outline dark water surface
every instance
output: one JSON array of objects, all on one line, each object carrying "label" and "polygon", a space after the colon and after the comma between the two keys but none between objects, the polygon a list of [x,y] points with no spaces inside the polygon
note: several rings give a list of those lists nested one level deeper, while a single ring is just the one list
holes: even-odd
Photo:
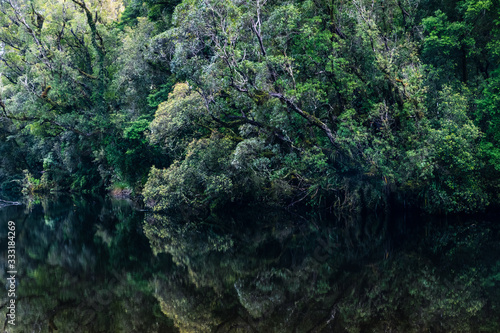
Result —
[{"label": "dark water surface", "polygon": [[[43,198],[24,206],[8,206],[0,209],[0,243],[2,279],[6,288],[0,296],[0,329],[10,332],[340,332],[500,332],[500,227],[494,215],[463,218],[436,218],[407,216],[403,213],[320,217],[274,210],[243,210],[192,222],[184,218],[147,214],[134,209],[127,201],[66,196],[57,198]],[[9,299],[7,273],[8,221],[14,221],[16,228],[16,297],[15,327],[4,321]]]}]

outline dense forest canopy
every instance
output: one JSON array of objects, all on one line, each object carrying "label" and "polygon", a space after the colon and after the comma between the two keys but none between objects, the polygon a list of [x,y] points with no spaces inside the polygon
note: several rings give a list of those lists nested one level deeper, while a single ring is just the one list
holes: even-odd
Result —
[{"label": "dense forest canopy", "polygon": [[394,0],[390,1],[344,0],[168,0],[164,1],[6,0],[0,1],[0,152],[0,183],[3,192],[126,190],[142,197],[156,211],[174,210],[202,212],[245,203],[263,203],[273,205],[307,205],[353,210],[363,207],[382,207],[394,201],[437,213],[474,212],[499,203],[500,167],[500,38],[500,5],[497,0],[463,1]]}]

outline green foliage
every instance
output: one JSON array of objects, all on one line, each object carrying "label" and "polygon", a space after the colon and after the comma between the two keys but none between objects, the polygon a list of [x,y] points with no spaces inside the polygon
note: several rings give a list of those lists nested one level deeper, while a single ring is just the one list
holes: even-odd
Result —
[{"label": "green foliage", "polygon": [[205,139],[193,140],[186,149],[186,156],[183,160],[174,162],[168,169],[161,170],[153,167],[143,192],[146,202],[156,211],[178,208],[188,209],[194,212],[209,208],[215,208],[231,201],[237,195],[231,178],[226,175],[231,168],[228,156],[234,145],[231,141],[214,134],[211,138]]},{"label": "green foliage", "polygon": [[180,83],[175,86],[173,91],[169,96],[168,101],[159,105],[152,123],[150,127],[149,138],[151,143],[159,145],[167,149],[170,154],[174,155],[181,155],[193,138],[200,138],[210,133],[210,128],[207,129],[202,127],[210,121],[209,117],[204,109],[202,98],[198,93],[190,91],[186,83]]},{"label": "green foliage", "polygon": [[[23,0],[16,6],[2,2],[0,40],[4,47],[1,57],[1,146],[0,181],[4,184],[24,177],[23,169],[36,176],[47,190],[100,191],[119,183],[139,194],[148,180],[165,190],[153,194],[151,185],[144,195],[152,204],[166,200],[162,208],[194,205],[200,211],[233,203],[263,202],[273,205],[308,205],[350,210],[381,207],[398,198],[435,213],[474,212],[498,201],[500,163],[498,102],[500,15],[494,1],[447,2],[441,6],[426,0],[417,6],[412,2],[372,3],[364,1],[342,3],[322,1],[242,2],[230,0],[108,1],[84,3],[74,0],[69,8],[61,0],[50,4]],[[223,149],[222,155],[201,154],[202,149]],[[175,178],[179,183],[171,186],[162,182]],[[205,159],[218,159],[207,169]]]},{"label": "green foliage", "polygon": [[484,186],[481,182],[478,173],[480,167],[477,146],[480,136],[479,128],[475,126],[466,114],[467,102],[464,96],[457,93],[453,94],[450,88],[445,88],[440,96],[438,110],[438,117],[435,128],[431,129],[429,133],[429,141],[436,149],[434,157],[435,164],[433,174],[437,181],[429,187],[427,207],[435,205],[431,210],[443,209],[447,212],[472,211],[484,208],[488,202],[488,198],[484,191]]},{"label": "green foliage", "polygon": [[[500,148],[499,150],[500,138],[499,134],[500,126],[500,116],[498,109],[500,105],[499,92],[500,83],[499,78],[499,69],[495,69],[490,78],[486,80],[482,94],[477,101],[478,107],[475,115],[476,123],[485,131],[479,148],[486,166],[483,172],[491,179],[490,184],[494,191],[498,192],[497,189],[499,185],[498,181],[500,172]],[[498,203],[498,195],[496,200]]]},{"label": "green foliage", "polygon": [[168,99],[168,95],[173,91],[174,84],[176,79],[174,75],[171,75],[166,84],[162,84],[159,88],[155,90],[147,97],[148,105],[151,107],[155,108],[159,106],[159,104],[160,104]]}]

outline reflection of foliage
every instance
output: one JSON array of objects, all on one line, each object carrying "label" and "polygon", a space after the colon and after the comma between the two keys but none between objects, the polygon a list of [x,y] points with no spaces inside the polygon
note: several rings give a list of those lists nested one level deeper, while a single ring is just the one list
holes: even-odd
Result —
[{"label": "reflection of foliage", "polygon": [[357,278],[360,282],[355,285],[346,293],[347,297],[338,304],[343,320],[343,324],[349,332],[358,332],[368,328],[373,332],[395,331],[400,332],[420,332],[430,330],[437,332],[495,332],[499,329],[497,321],[500,297],[494,286],[498,284],[498,275],[497,254],[500,249],[498,242],[498,232],[487,225],[475,223],[461,226],[430,226],[425,230],[429,235],[420,241],[421,254],[411,253],[398,255],[394,260],[375,265],[360,272]]},{"label": "reflection of foliage", "polygon": [[477,275],[472,272],[465,272],[451,281],[447,281],[441,278],[431,264],[417,257],[404,255],[380,267],[375,266],[371,269],[365,270],[357,277],[358,282],[346,293],[347,295],[338,305],[344,326],[350,332],[359,332],[369,328],[371,332],[422,332],[439,327],[440,332],[473,332],[475,319],[485,305],[485,300],[481,295],[479,286],[473,283]]},{"label": "reflection of foliage", "polygon": [[[368,257],[371,250],[382,245],[384,227],[376,223],[359,226],[351,220],[341,228],[329,228],[319,232],[316,228],[291,222],[298,217],[282,211],[245,210],[239,213],[234,211],[224,216],[212,216],[202,221],[190,222],[180,217],[154,214],[148,217],[144,225],[145,233],[156,253],[166,252],[171,255],[179,270],[176,276],[167,278],[158,276],[159,290],[156,294],[166,315],[170,317],[183,332],[213,330],[215,323],[224,322],[222,332],[231,331],[232,324],[260,331],[287,332],[298,326],[300,332],[310,330],[323,322],[324,317],[330,316],[332,300],[339,296],[344,282],[335,280],[343,276],[342,269],[350,260]],[[332,242],[326,250],[329,257],[322,261],[314,257],[318,244],[319,236],[332,240],[345,239],[342,243]]]},{"label": "reflection of foliage", "polygon": [[[134,212],[127,202],[110,201],[95,197],[70,199],[62,197],[58,198],[38,197],[38,203],[32,202],[29,207],[11,206],[0,210],[1,219],[16,221],[17,248],[22,250],[17,253],[18,276],[16,322],[13,332],[52,331],[83,333],[104,332],[176,332],[170,321],[161,312],[152,294],[152,286],[148,280],[162,262],[157,258],[152,259],[147,243],[136,234],[137,222],[142,220],[142,215]],[[99,228],[93,225],[99,221]],[[2,306],[2,318],[5,311]]]},{"label": "reflection of foliage", "polygon": [[[154,257],[138,231],[143,215],[124,202],[100,201],[96,198],[53,201],[39,196],[39,204],[33,204],[28,212],[21,205],[0,209],[0,218],[17,220],[19,246],[26,250],[19,257],[19,316],[23,318],[14,332],[45,330],[52,325],[64,332],[227,332],[439,332],[499,332],[497,319],[500,314],[500,262],[498,258],[500,229],[494,224],[464,221],[457,225],[434,221],[431,225],[417,226],[385,216],[364,216],[308,218],[277,210],[242,210],[191,222],[179,216],[152,214],[147,217],[142,226],[154,252]],[[99,227],[88,223],[98,222]]]},{"label": "reflection of foliage", "polygon": [[[342,218],[325,226],[320,220],[310,219],[306,225],[291,222],[298,217],[284,212],[245,211],[230,213],[231,218],[212,216],[204,220],[190,222],[178,216],[150,215],[143,226],[156,253],[167,252],[178,266],[170,277],[156,275],[158,285],[156,296],[162,305],[162,310],[182,332],[201,331],[233,332],[232,328],[239,327],[241,332],[310,332],[424,332],[497,332],[499,327],[495,322],[500,307],[497,287],[500,280],[498,259],[485,255],[488,250],[498,254],[499,246],[493,242],[498,233],[487,225],[435,226],[416,237],[414,230],[401,233],[406,224],[379,216]],[[397,227],[394,235],[388,234],[388,224]]]},{"label": "reflection of foliage", "polygon": [[208,290],[203,289],[196,291],[192,291],[185,287],[179,282],[170,281],[162,283],[162,287],[156,292],[156,296],[160,303],[161,309],[165,315],[173,319],[177,327],[183,332],[210,332],[216,327],[221,324],[222,320],[216,313],[225,309],[220,306],[220,301],[215,297],[209,297],[213,294]]}]

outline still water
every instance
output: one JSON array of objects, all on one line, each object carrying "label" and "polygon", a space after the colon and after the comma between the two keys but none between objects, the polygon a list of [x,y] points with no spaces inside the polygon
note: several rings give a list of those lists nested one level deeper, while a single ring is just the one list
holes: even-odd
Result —
[{"label": "still water", "polygon": [[[249,209],[194,221],[181,217],[155,215],[135,209],[128,201],[92,197],[41,198],[21,206],[0,207],[0,259],[5,290],[0,296],[0,329],[10,332],[357,332],[500,332],[500,227],[493,216],[441,219],[418,216],[408,217],[403,213],[344,216],[314,216],[277,210]],[[7,221],[15,221],[16,239],[15,327],[4,320],[9,300]]]}]

